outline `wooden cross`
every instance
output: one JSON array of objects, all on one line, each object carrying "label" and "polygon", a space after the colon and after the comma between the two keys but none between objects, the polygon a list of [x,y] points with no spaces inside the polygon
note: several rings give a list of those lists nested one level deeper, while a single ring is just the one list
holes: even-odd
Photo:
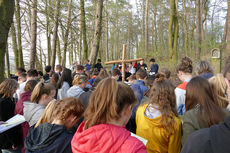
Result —
[{"label": "wooden cross", "polygon": [[133,59],[126,60],[125,57],[126,59],[126,44],[123,44],[123,45],[122,60],[118,60],[114,61],[105,62],[106,66],[108,64],[113,64],[122,63],[122,82],[126,81],[125,80],[125,65],[126,63],[135,62],[143,60],[143,58]]}]

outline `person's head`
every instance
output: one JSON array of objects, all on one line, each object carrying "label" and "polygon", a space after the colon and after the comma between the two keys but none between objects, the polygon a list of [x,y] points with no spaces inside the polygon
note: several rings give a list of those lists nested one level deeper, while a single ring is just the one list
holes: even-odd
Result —
[{"label": "person's head", "polygon": [[178,64],[176,69],[177,73],[178,76],[181,81],[184,81],[188,75],[191,75],[193,70],[192,61],[189,57],[186,57],[182,58],[180,63]]},{"label": "person's head", "polygon": [[150,63],[151,65],[155,64],[155,59],[153,58],[150,59]]},{"label": "person's head", "polygon": [[207,122],[209,126],[214,125],[212,124],[217,124],[224,119],[225,115],[225,114],[222,110],[218,105],[217,97],[211,86],[207,80],[203,78],[198,76],[191,79],[186,88],[186,99],[185,103],[186,111],[188,111],[199,106],[200,108],[200,113],[199,117],[202,117],[200,116],[204,115]]},{"label": "person's head", "polygon": [[85,88],[88,81],[87,76],[83,75],[77,75],[79,74],[75,75],[73,80],[72,85],[79,86],[83,89]]},{"label": "person's head", "polygon": [[85,60],[85,64],[89,65],[87,64],[89,64],[89,60],[87,60],[89,59]]},{"label": "person's head", "polygon": [[147,72],[143,69],[139,69],[136,74],[137,81],[138,80],[145,80],[147,77]]},{"label": "person's head", "polygon": [[42,78],[43,76],[43,72],[42,71],[38,71],[38,78]]},{"label": "person's head", "polygon": [[134,75],[130,75],[128,78],[128,82],[132,84],[133,84],[136,79],[136,75],[132,74]]},{"label": "person's head", "polygon": [[60,89],[62,87],[63,83],[63,82],[67,82],[69,85],[70,87],[72,84],[72,73],[70,69],[65,68],[62,73],[57,85],[58,89]]},{"label": "person's head", "polygon": [[17,68],[16,71],[15,75],[18,76],[22,73],[26,73],[26,70],[23,68]]},{"label": "person's head", "polygon": [[213,69],[211,65],[208,61],[200,61],[196,66],[195,71],[196,75],[200,75],[204,73],[212,73],[213,75]]},{"label": "person's head", "polygon": [[222,74],[216,74],[218,75],[214,76],[208,80],[217,96],[217,101],[219,106],[223,108],[226,108],[229,103],[227,99],[225,94],[227,87],[227,85],[224,78]]},{"label": "person's head", "polygon": [[48,105],[46,107],[40,118],[37,123],[36,123],[34,128],[35,128],[41,124],[46,123],[52,123],[53,119],[53,113],[56,107],[56,105],[57,101],[55,100],[51,100],[53,101],[50,101]]},{"label": "person's head", "polygon": [[147,78],[145,83],[148,88],[148,89],[152,89],[151,88],[154,82],[155,78],[155,76],[153,75],[151,76],[150,76]]},{"label": "person's head", "polygon": [[38,74],[37,70],[33,69],[31,69],[27,71],[27,80],[37,80],[38,76]]},{"label": "person's head", "polygon": [[101,63],[101,59],[99,59],[98,58],[97,63]]},{"label": "person's head", "polygon": [[56,91],[55,87],[50,84],[46,84],[46,83],[41,82],[37,84],[34,89],[31,96],[31,102],[39,104],[44,106],[48,105],[49,102],[54,99],[55,93],[56,95]]},{"label": "person's head", "polygon": [[128,85],[121,83],[119,83],[115,80],[111,78],[105,78],[98,84],[96,89],[92,94],[90,97],[89,106],[88,106],[84,115],[86,121],[85,125],[85,129],[87,129],[95,125],[100,124],[116,124],[121,126],[125,126],[131,116],[133,107],[136,105],[137,101],[133,91]]},{"label": "person's head", "polygon": [[3,81],[0,85],[0,94],[2,98],[13,98],[13,95],[16,91],[19,86],[18,82],[16,80],[12,79],[7,79]]},{"label": "person's head", "polygon": [[102,68],[101,69],[99,73],[99,74],[97,75],[105,78],[110,76],[109,75],[106,69]]},{"label": "person's head", "polygon": [[18,77],[18,83],[20,84],[26,81],[27,79],[27,74],[23,72],[24,73],[21,73]]},{"label": "person's head", "polygon": [[52,68],[50,65],[47,65],[45,68],[45,72],[48,73],[50,73]]},{"label": "person's head", "polygon": [[75,68],[75,73],[80,73],[80,74],[84,73],[84,66],[80,65],[77,65]]},{"label": "person's head", "polygon": [[176,97],[174,91],[175,87],[172,84],[168,79],[166,79],[164,75],[160,73],[159,72],[156,76],[155,80],[150,90],[149,99],[149,103],[151,104],[157,109],[161,112],[162,116],[161,123],[162,127],[169,131],[169,135],[173,133],[173,127],[175,122],[174,120],[174,116],[177,116],[176,101]]},{"label": "person's head", "polygon": [[51,84],[56,88],[57,88],[57,84],[59,80],[59,74],[57,73],[52,73],[51,76],[50,80],[50,84]]},{"label": "person's head", "polygon": [[36,85],[37,85],[37,81],[35,80],[31,80],[27,81],[27,82],[24,89],[25,92],[32,92]]},{"label": "person's head", "polygon": [[70,98],[66,98],[57,102],[53,113],[53,122],[51,123],[55,123],[55,121],[57,121],[63,125],[68,129],[74,126],[80,118],[82,115],[84,111],[84,107],[80,100],[76,98],[72,98],[72,97]]},{"label": "person's head", "polygon": [[143,58],[140,62],[141,66],[142,65],[144,64],[144,60]]},{"label": "person's head", "polygon": [[121,75],[121,73],[119,69],[115,68],[112,70],[112,78],[116,80],[118,80]]},{"label": "person's head", "polygon": [[62,66],[60,65],[56,65],[56,71],[57,73],[61,73],[62,71]]},{"label": "person's head", "polygon": [[170,70],[166,68],[161,68],[163,69],[160,69],[159,73],[160,73],[164,74],[167,79],[169,79],[171,74]]}]

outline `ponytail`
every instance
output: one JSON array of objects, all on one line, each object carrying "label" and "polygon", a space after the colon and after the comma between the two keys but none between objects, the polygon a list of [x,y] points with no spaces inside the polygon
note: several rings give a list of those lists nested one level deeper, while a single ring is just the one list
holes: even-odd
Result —
[{"label": "ponytail", "polygon": [[42,96],[43,95],[45,94],[48,95],[50,94],[51,90],[56,90],[55,87],[50,84],[46,84],[42,82],[41,82],[37,84],[34,89],[31,96],[31,102],[36,103],[38,103]]}]

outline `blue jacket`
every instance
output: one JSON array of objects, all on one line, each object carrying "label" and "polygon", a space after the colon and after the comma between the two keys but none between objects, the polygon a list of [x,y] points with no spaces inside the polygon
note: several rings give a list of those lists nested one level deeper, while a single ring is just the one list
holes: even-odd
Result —
[{"label": "blue jacket", "polygon": [[135,80],[134,83],[135,85],[139,85],[141,90],[142,98],[143,96],[148,89],[145,85],[144,81],[142,80]]},{"label": "blue jacket", "polygon": [[43,123],[34,129],[30,129],[27,136],[25,140],[25,145],[26,153],[72,153],[71,146],[71,142],[73,135],[73,133],[68,132],[64,126],[62,125],[51,124],[47,123]]}]

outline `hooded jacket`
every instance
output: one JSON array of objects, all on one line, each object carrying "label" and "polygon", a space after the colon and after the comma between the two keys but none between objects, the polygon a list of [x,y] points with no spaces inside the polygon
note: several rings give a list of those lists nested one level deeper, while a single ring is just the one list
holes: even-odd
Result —
[{"label": "hooded jacket", "polygon": [[131,136],[130,132],[126,130],[126,129],[119,126],[108,124],[102,124],[96,125],[87,129],[88,130],[84,130],[84,121],[79,127],[72,140],[71,143],[73,153],[104,153],[146,153],[146,148],[143,143],[134,137]]},{"label": "hooded jacket", "polygon": [[84,93],[84,90],[80,87],[75,85],[70,88],[69,89],[67,92],[67,97],[72,97],[79,98],[82,93]]},{"label": "hooded jacket", "polygon": [[25,102],[23,103],[24,107],[23,110],[24,116],[26,120],[29,124],[30,127],[36,124],[37,122],[40,118],[45,108],[46,107],[39,104],[30,102]]},{"label": "hooded jacket", "polygon": [[181,153],[229,153],[230,151],[230,126],[230,116],[228,116],[223,123],[217,124],[219,125],[214,125],[209,128],[202,129],[193,133],[183,147]]},{"label": "hooded jacket", "polygon": [[26,138],[25,143],[26,153],[32,153],[30,152],[37,153],[71,153],[71,140],[73,136],[73,134],[67,131],[65,127],[62,125],[58,125],[54,124],[44,123],[45,124],[40,124],[37,128],[33,129],[30,130]]}]

